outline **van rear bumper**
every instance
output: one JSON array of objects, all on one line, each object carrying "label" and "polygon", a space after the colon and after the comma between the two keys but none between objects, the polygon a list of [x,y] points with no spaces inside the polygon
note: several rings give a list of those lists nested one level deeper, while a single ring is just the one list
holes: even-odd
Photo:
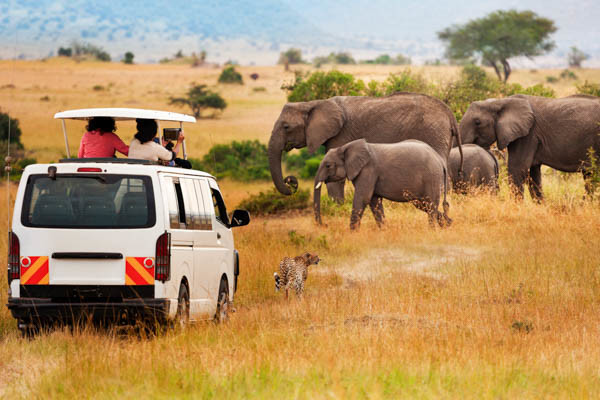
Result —
[{"label": "van rear bumper", "polygon": [[59,322],[70,323],[89,319],[98,320],[118,321],[122,323],[130,323],[136,320],[149,320],[161,323],[166,322],[170,306],[170,299],[124,299],[119,302],[73,302],[69,301],[57,302],[47,298],[9,298],[7,305],[13,316],[21,323],[31,323],[46,322],[50,323]]}]

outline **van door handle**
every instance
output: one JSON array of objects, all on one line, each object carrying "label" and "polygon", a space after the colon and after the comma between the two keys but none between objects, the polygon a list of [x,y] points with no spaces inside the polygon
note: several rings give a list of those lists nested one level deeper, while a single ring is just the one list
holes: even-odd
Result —
[{"label": "van door handle", "polygon": [[221,239],[221,234],[217,232],[217,239]]}]

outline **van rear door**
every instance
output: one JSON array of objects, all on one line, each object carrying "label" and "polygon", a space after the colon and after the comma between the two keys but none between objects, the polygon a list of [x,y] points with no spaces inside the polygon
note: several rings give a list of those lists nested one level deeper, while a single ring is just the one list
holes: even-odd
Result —
[{"label": "van rear door", "polygon": [[156,210],[151,176],[97,173],[74,174],[57,174],[53,180],[46,174],[30,175],[27,181],[21,210],[19,235],[21,246],[21,285],[29,286],[42,285],[154,285],[153,261],[157,236],[154,228],[156,224]]}]

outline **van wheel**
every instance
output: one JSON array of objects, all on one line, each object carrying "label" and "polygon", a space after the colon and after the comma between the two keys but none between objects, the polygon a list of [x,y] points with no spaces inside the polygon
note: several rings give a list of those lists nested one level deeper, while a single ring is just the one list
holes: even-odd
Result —
[{"label": "van wheel", "polygon": [[220,283],[219,293],[218,297],[217,308],[215,316],[215,321],[218,323],[222,323],[226,322],[229,318],[229,290],[228,285],[226,280],[222,279]]},{"label": "van wheel", "polygon": [[189,295],[187,287],[183,282],[180,286],[176,318],[176,323],[181,329],[189,324]]}]

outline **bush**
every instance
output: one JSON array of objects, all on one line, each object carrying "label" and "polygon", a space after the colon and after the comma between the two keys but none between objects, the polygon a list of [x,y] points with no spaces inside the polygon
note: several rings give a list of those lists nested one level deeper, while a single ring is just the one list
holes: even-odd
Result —
[{"label": "bush", "polygon": [[403,55],[399,54],[394,58],[387,54],[383,54],[372,60],[366,60],[361,62],[367,64],[391,65],[411,65],[411,58]]},{"label": "bush", "polygon": [[22,133],[19,126],[19,122],[16,118],[11,118],[8,113],[4,113],[0,111],[0,145],[2,149],[6,149],[6,144],[8,140],[9,126],[10,124],[10,143],[19,149],[23,148],[20,138]]},{"label": "bush", "polygon": [[230,65],[224,68],[219,77],[218,80],[219,83],[234,84],[243,84],[242,74],[236,71],[234,65]]},{"label": "bush", "polygon": [[271,179],[266,146],[257,140],[252,141],[244,141],[240,142],[234,141],[230,144],[221,144],[213,146],[210,150],[201,160],[195,159],[190,159],[193,168],[206,171],[212,174],[218,178],[228,177],[233,179],[246,181],[253,180],[267,180]]},{"label": "bush", "polygon": [[600,84],[595,83],[591,83],[586,80],[584,84],[576,86],[577,90],[577,94],[591,95],[592,96],[600,97]]},{"label": "bush", "polygon": [[356,64],[356,62],[350,53],[346,52],[340,52],[336,53],[332,52],[327,56],[321,56],[313,58],[313,64],[318,68],[325,64]]},{"label": "bush", "polygon": [[237,208],[248,210],[252,214],[258,215],[273,214],[296,210],[302,210],[309,207],[309,191],[306,189],[300,189],[292,195],[283,195],[274,188],[269,191],[250,196],[242,201]]},{"label": "bush", "polygon": [[556,77],[552,76],[547,76],[546,78],[546,82],[549,83],[555,83],[559,81],[560,80]]},{"label": "bush", "polygon": [[72,55],[72,48],[66,48],[60,47],[58,50],[58,56],[69,57],[73,56]]},{"label": "bush", "polygon": [[572,71],[568,69],[564,69],[560,74],[560,78],[564,79],[577,80],[577,75]]},{"label": "bush", "polygon": [[430,91],[429,85],[421,75],[412,73],[410,69],[407,69],[398,74],[390,74],[386,80],[382,82],[371,81],[367,86],[367,88],[364,94],[377,97],[388,95],[398,92],[404,92],[427,93]]},{"label": "bush", "polygon": [[94,57],[98,61],[110,62],[111,58],[109,54],[102,48],[88,43],[81,43],[76,41],[72,43],[73,55],[78,57],[85,56],[90,56]]},{"label": "bush", "polygon": [[101,85],[94,85],[92,89],[95,91],[101,91],[105,90],[105,87]]},{"label": "bush", "polygon": [[178,105],[186,105],[190,107],[193,113],[196,118],[201,118],[202,111],[208,108],[211,108],[217,110],[222,110],[227,107],[227,103],[219,94],[208,89],[206,85],[202,84],[192,84],[192,86],[186,93],[186,97],[179,98],[171,97],[169,104]]},{"label": "bush", "polygon": [[[298,174],[303,178],[314,178],[317,169],[326,152],[325,146],[320,146],[314,154],[310,155],[307,149],[303,148],[295,153],[284,153],[283,158],[286,168],[289,172],[294,172]],[[310,161],[311,160],[316,160],[316,169],[314,166],[315,161]],[[313,166],[308,167],[309,160],[312,165]]]},{"label": "bush", "polygon": [[327,99],[334,96],[357,95],[364,95],[365,87],[363,80],[356,80],[352,74],[339,72],[341,71],[333,70],[325,73],[318,71],[313,73],[306,79],[301,75],[297,73],[295,83],[292,85],[282,86],[282,89],[290,91],[288,97],[288,101],[293,102],[307,101],[321,99]]},{"label": "bush", "polygon": [[129,52],[126,52],[122,61],[126,64],[133,64],[134,56],[134,54],[133,53],[128,51]]}]

